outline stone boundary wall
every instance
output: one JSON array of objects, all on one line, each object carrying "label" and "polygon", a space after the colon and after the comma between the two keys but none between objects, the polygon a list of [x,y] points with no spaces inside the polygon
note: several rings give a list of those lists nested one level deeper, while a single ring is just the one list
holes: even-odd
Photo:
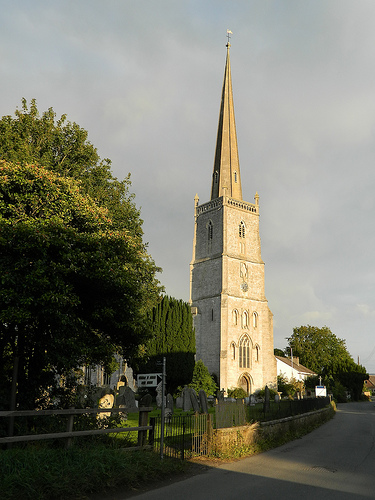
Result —
[{"label": "stone boundary wall", "polygon": [[213,431],[211,448],[211,452],[216,455],[228,455],[233,454],[237,455],[239,449],[248,448],[254,448],[254,452],[262,451],[263,448],[261,443],[267,441],[269,445],[263,449],[266,449],[277,446],[309,432],[332,418],[335,413],[335,409],[332,403],[329,407],[307,413],[268,422],[258,422],[242,426],[229,428],[217,429]]}]

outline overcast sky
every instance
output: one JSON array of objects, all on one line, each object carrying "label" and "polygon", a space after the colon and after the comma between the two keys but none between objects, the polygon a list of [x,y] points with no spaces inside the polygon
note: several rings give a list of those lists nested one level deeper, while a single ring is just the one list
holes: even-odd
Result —
[{"label": "overcast sky", "polygon": [[52,107],[59,117],[63,113],[89,132],[89,138],[102,158],[111,158],[115,175],[122,180],[130,171],[137,206],[141,207],[145,236],[152,258],[164,269],[160,279],[168,295],[189,300],[189,265],[192,253],[194,195],[198,193],[201,203],[209,200],[220,99],[226,52],[226,29],[232,30],[231,65],[243,195],[251,203],[257,190],[260,196],[262,256],[266,264],[266,294],[274,319],[274,346],[284,349],[295,325],[327,326],[346,343],[353,358],[375,374],[375,239],[374,235],[375,153],[375,2],[371,0],[194,0],[73,0],[0,0],[0,116],[13,114],[23,98],[36,99],[40,112]]}]

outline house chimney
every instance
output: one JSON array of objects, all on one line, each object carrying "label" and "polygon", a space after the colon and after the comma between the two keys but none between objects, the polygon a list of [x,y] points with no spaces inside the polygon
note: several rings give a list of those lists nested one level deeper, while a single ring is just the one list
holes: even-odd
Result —
[{"label": "house chimney", "polygon": [[294,357],[294,363],[297,365],[299,365],[299,357]]}]

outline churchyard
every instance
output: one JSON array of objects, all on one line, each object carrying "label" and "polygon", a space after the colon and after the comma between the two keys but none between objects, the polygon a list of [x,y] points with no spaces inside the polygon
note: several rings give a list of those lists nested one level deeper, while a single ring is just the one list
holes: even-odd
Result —
[{"label": "churchyard", "polygon": [[[170,394],[166,396],[164,409],[158,396],[156,405],[148,394],[137,402],[133,392],[128,388],[119,388],[117,394],[105,394],[100,398],[98,408],[76,410],[73,419],[68,410],[60,410],[60,414],[54,416],[40,410],[37,416],[21,416],[20,424],[15,424],[14,442],[0,437],[0,466],[3,473],[0,480],[0,488],[3,499],[47,499],[79,498],[96,491],[103,491],[120,483],[126,488],[134,488],[146,481],[160,480],[166,475],[180,473],[189,468],[190,460],[206,457],[227,459],[257,453],[280,443],[272,431],[275,421],[288,426],[276,434],[286,440],[302,435],[332,416],[332,408],[327,407],[329,400],[317,399],[274,401],[266,398],[257,402],[253,399],[242,400],[231,400],[218,393],[216,398],[207,398],[203,390],[196,394],[194,390],[186,387],[175,401]],[[17,442],[17,435],[28,426],[28,442]],[[304,420],[307,411],[316,419]],[[66,421],[68,417],[70,431],[67,435]],[[37,439],[46,432],[48,439]],[[293,433],[287,421],[292,421]]]}]

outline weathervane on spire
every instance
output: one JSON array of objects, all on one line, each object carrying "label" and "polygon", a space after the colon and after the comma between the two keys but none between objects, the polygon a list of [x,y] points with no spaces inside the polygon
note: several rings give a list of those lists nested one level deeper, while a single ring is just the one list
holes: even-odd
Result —
[{"label": "weathervane on spire", "polygon": [[230,38],[232,38],[229,36],[233,34],[231,30],[227,29],[227,37],[228,41],[226,46],[229,47],[231,46],[230,42]]}]

